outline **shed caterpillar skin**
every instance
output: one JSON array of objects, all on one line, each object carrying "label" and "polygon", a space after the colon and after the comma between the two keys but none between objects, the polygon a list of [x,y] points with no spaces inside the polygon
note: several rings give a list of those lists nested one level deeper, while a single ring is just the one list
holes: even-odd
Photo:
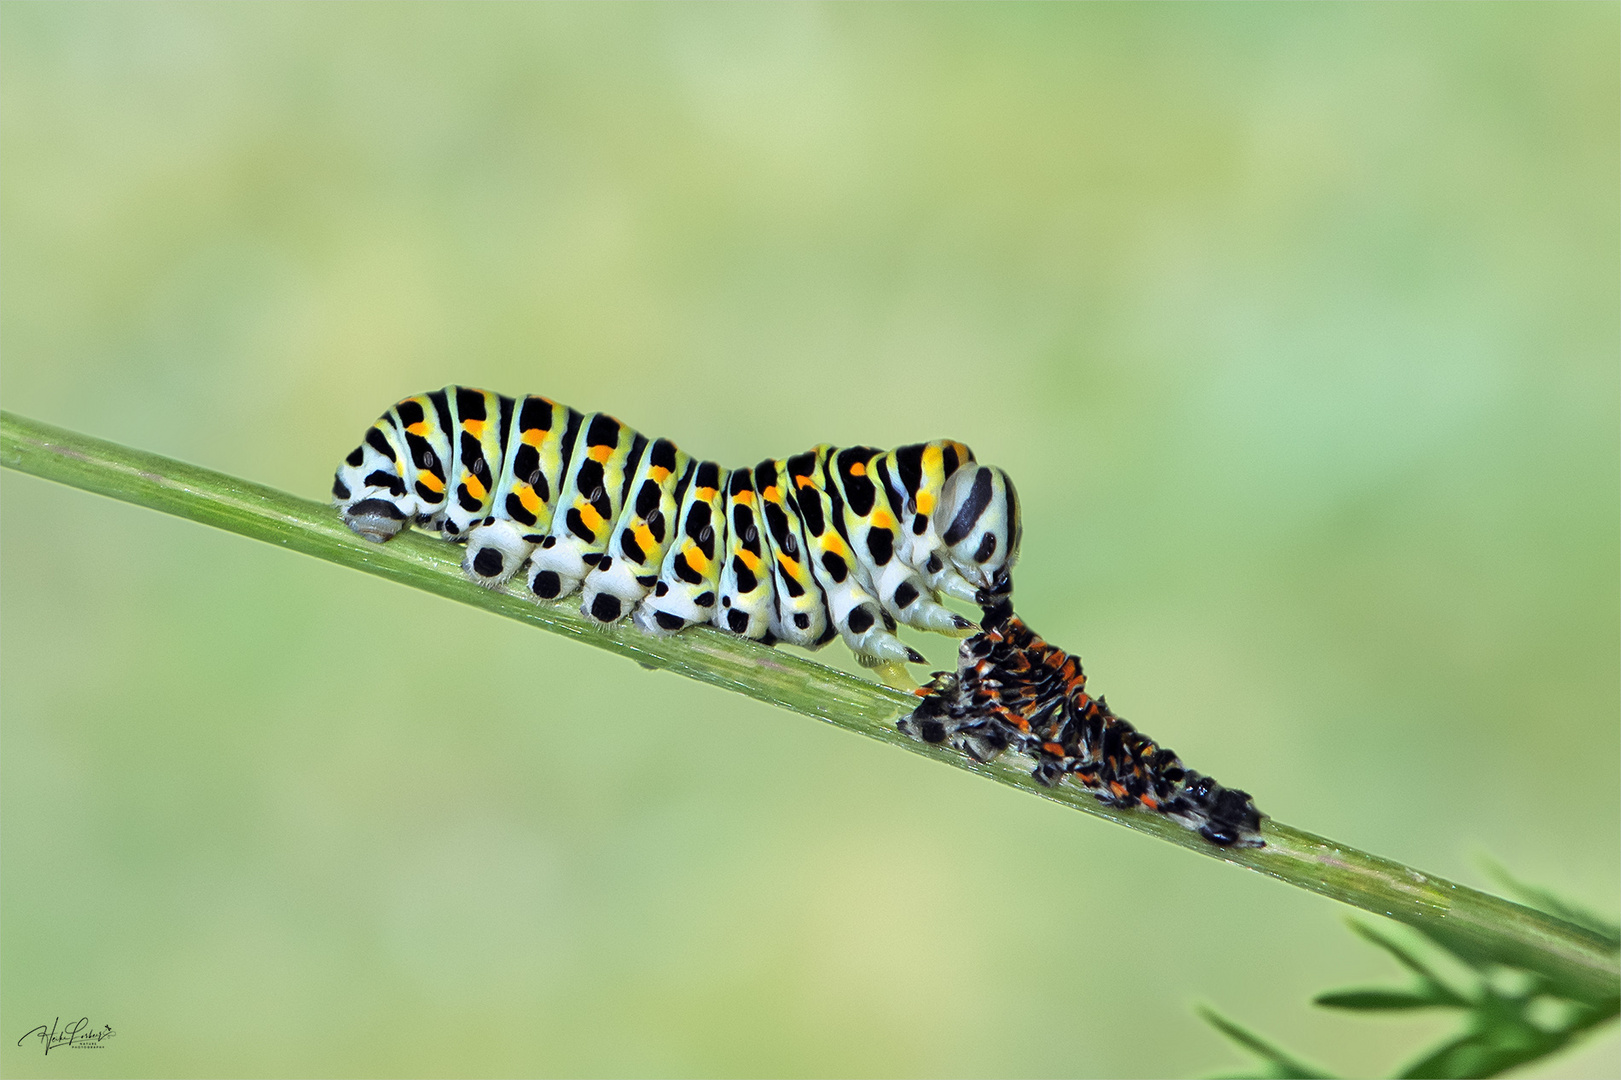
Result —
[{"label": "shed caterpillar skin", "polygon": [[1167,816],[1219,846],[1264,847],[1259,831],[1261,816],[1246,792],[1223,787],[1213,779],[1185,767],[1173,751],[1159,746],[1111,711],[1102,698],[1088,696],[1080,659],[1044,641],[1012,613],[1011,604],[1000,604],[986,610],[983,632],[961,643],[957,673],[937,673],[932,683],[916,692],[923,699],[915,711],[896,725],[903,732],[925,743],[945,743],[979,761],[990,761],[1009,749],[1035,760],[1032,776],[1050,787],[1067,778],[1091,791],[1104,803],[1122,807],[1140,806]]},{"label": "shed caterpillar skin", "polygon": [[961,636],[973,625],[941,604],[942,594],[987,607],[1009,600],[1021,533],[1017,493],[1004,471],[977,463],[967,445],[946,439],[885,450],[820,446],[796,455],[733,469],[693,458],[666,439],[650,439],[605,413],[585,414],[537,395],[517,398],[454,385],[399,401],[379,418],[338,468],[331,494],[348,527],[367,539],[383,543],[411,524],[465,545],[464,573],[492,589],[520,575],[528,592],[545,600],[582,593],[582,613],[605,625],[630,617],[645,632],[664,635],[704,622],[746,638],[817,648],[840,636],[863,664],[894,674],[924,659],[895,635],[898,624]]}]

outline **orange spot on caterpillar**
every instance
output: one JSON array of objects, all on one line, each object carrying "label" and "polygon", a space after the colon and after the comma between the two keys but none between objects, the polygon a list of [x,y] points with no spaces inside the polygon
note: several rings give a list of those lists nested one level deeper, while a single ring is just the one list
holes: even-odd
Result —
[{"label": "orange spot on caterpillar", "polygon": [[712,564],[695,542],[688,541],[683,550],[683,555],[692,569],[701,576],[706,576]]}]

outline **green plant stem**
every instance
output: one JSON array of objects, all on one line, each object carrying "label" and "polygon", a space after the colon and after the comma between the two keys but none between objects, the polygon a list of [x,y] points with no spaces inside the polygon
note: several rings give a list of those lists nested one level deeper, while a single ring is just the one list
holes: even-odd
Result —
[{"label": "green plant stem", "polygon": [[474,585],[459,572],[459,547],[411,532],[381,546],[364,541],[348,530],[330,507],[232,477],[0,412],[0,465],[213,526],[377,575],[577,639],[587,644],[834,724],[1187,848],[1405,923],[1462,951],[1542,973],[1584,998],[1613,998],[1621,987],[1616,955],[1598,934],[1540,912],[1269,820],[1261,849],[1218,849],[1183,827],[1150,812],[1106,807],[1078,787],[1044,788],[1009,760],[982,766],[946,749],[913,742],[895,730],[895,721],[915,705],[914,697],[793,655],[702,627],[659,639],[625,625],[605,630],[579,614],[576,602],[543,603]]}]

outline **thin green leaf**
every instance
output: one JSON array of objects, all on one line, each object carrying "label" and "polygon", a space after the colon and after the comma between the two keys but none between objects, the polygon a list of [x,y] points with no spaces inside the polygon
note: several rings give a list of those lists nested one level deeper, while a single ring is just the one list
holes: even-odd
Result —
[{"label": "thin green leaf", "polygon": [[1426,965],[1403,946],[1372,927],[1354,919],[1347,921],[1353,931],[1369,941],[1386,950],[1400,963],[1418,976],[1424,989],[1434,998],[1437,1005],[1448,1005],[1467,1008],[1472,1005],[1471,999],[1456,991]]},{"label": "thin green leaf", "polygon": [[1478,1035],[1466,1034],[1449,1040],[1412,1063],[1396,1075],[1403,1080],[1445,1080],[1449,1078],[1469,1078],[1493,1075],[1485,1070],[1488,1066]]},{"label": "thin green leaf", "polygon": [[1607,997],[1601,1001],[1593,1002],[1581,1002],[1588,1007],[1577,1012],[1577,1019],[1572,1021],[1572,1030],[1579,1031],[1607,1020],[1615,1020],[1616,1015],[1621,1015],[1621,997]]},{"label": "thin green leaf", "polygon": [[1314,998],[1314,1004],[1322,1007],[1361,1011],[1393,1011],[1445,1007],[1459,1007],[1457,1002],[1440,998],[1431,992],[1419,992],[1370,989],[1330,992],[1321,994]]},{"label": "thin green leaf", "polygon": [[1611,949],[1621,951],[1621,925],[1607,920],[1587,909],[1545,888],[1532,885],[1517,878],[1500,863],[1488,856],[1480,855],[1479,860],[1486,872],[1508,891],[1530,906],[1591,931],[1608,942]]},{"label": "thin green leaf", "polygon": [[1271,1067],[1265,1075],[1282,1080],[1334,1080],[1333,1075],[1306,1064],[1285,1051],[1206,1006],[1200,1005],[1198,1010],[1204,1019],[1228,1038],[1267,1063]]},{"label": "thin green leaf", "polygon": [[[1616,994],[1583,978],[1572,978],[1569,969],[1551,967],[1540,962],[1535,950],[1527,949],[1524,942],[1505,937],[1489,937],[1459,932],[1442,920],[1410,923],[1411,928],[1438,947],[1445,950],[1480,973],[1487,982],[1494,965],[1523,971],[1540,979],[1545,991],[1572,1000],[1599,1007],[1616,999]],[[1599,947],[1608,951],[1608,946],[1601,943]]]},{"label": "thin green leaf", "polygon": [[1450,1041],[1409,1065],[1398,1076],[1412,1080],[1433,1080],[1437,1078],[1476,1078],[1493,1077],[1546,1056],[1564,1047],[1571,1040],[1568,1034],[1547,1035],[1517,1028],[1514,1032],[1490,1031],[1471,1032]]},{"label": "thin green leaf", "polygon": [[1494,1045],[1507,1046],[1529,1045],[1543,1038],[1545,1033],[1530,1022],[1527,1013],[1527,1000],[1504,997],[1489,989],[1470,1016],[1472,1031]]},{"label": "thin green leaf", "polygon": [[1616,1018],[1621,1012],[1621,999],[1612,999],[1594,1004],[1580,1003],[1570,1014],[1567,1031],[1578,1033]]},{"label": "thin green leaf", "polygon": [[[1466,1000],[1444,984],[1429,966],[1405,946],[1373,928],[1348,920],[1353,931],[1386,951],[1418,978],[1416,989],[1368,988],[1321,993],[1314,1000],[1319,1006],[1364,1012],[1403,1011],[1441,1006],[1465,1009],[1466,1029],[1407,1065],[1397,1076],[1419,1078],[1491,1077],[1522,1067],[1564,1049],[1588,1029],[1615,1018],[1621,1002],[1614,998],[1588,1001],[1550,994],[1550,976],[1485,962],[1479,965],[1483,975],[1475,1000]],[[1267,1075],[1295,1075],[1311,1068],[1245,1029],[1207,1009],[1200,1010],[1206,1019],[1234,1041],[1267,1060]],[[1506,986],[1502,981],[1510,975],[1518,977]],[[1417,927],[1428,935],[1433,925]]]}]

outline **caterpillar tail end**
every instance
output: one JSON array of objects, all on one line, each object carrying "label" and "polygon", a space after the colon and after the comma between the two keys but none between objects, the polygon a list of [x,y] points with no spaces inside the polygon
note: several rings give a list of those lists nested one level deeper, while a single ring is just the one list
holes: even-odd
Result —
[{"label": "caterpillar tail end", "polygon": [[403,512],[391,502],[374,498],[359,501],[340,509],[344,523],[352,531],[366,540],[376,543],[384,543],[404,529],[407,523]]}]

